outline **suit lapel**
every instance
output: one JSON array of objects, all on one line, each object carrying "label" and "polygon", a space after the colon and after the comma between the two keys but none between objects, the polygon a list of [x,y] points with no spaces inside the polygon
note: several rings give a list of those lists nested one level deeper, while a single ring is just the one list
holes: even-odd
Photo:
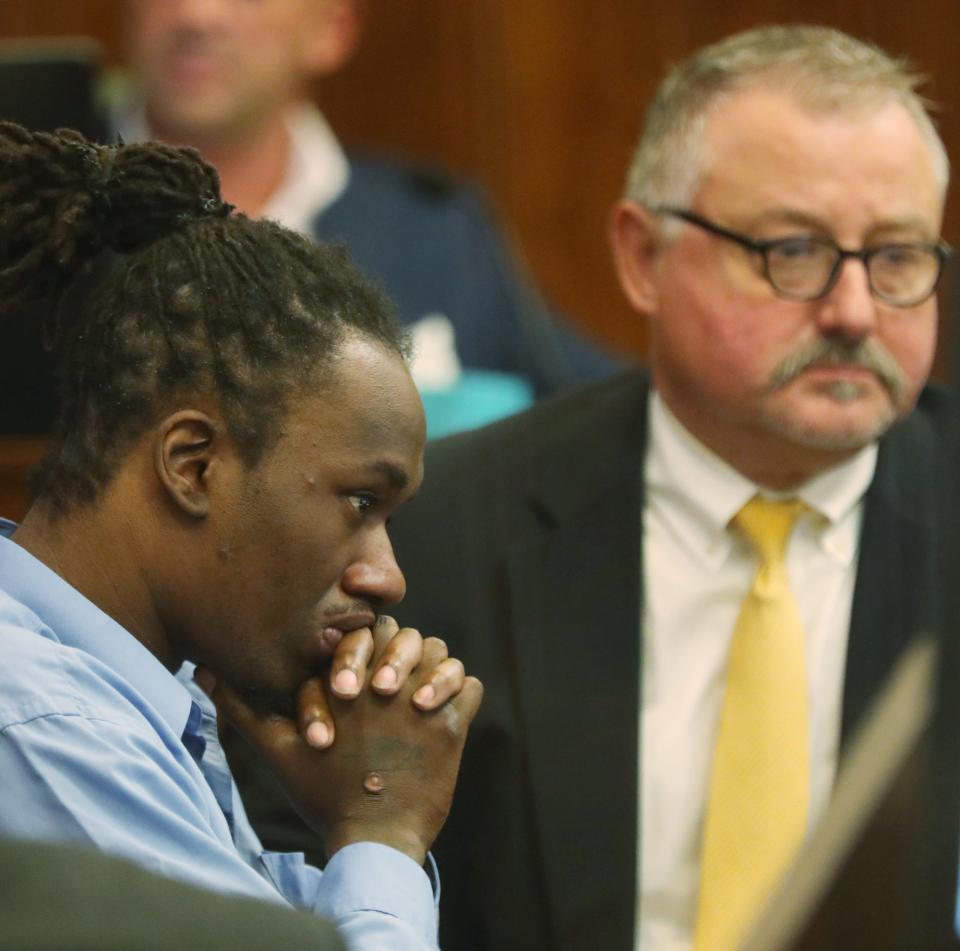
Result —
[{"label": "suit lapel", "polygon": [[556,949],[580,947],[626,948],[632,946],[636,889],[638,776],[637,761],[640,667],[641,489],[646,390],[632,396],[618,416],[601,415],[586,439],[562,441],[563,451],[534,459],[530,505],[538,517],[539,530],[508,551],[508,572],[522,724],[541,862]]},{"label": "suit lapel", "polygon": [[866,497],[845,673],[841,740],[844,747],[910,638],[920,631],[937,629],[939,596],[935,572],[937,559],[935,487],[931,481],[941,469],[936,460],[938,452],[936,438],[913,420],[901,425],[881,444],[876,475]]}]

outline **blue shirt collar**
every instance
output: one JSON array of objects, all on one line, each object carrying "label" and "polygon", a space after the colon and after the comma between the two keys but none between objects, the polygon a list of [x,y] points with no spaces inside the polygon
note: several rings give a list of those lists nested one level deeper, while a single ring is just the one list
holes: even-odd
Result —
[{"label": "blue shirt collar", "polygon": [[190,694],[147,648],[125,629],[44,564],[16,543],[12,536],[17,527],[16,523],[0,517],[0,587],[35,614],[47,628],[44,635],[67,646],[82,650],[113,670],[130,684],[161,716],[178,736],[183,736],[187,729],[193,703]]}]

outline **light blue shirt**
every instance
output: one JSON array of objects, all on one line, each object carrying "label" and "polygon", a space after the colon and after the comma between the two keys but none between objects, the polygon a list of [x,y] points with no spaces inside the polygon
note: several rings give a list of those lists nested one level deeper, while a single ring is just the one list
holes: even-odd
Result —
[{"label": "light blue shirt", "polygon": [[351,949],[421,949],[437,947],[437,904],[428,876],[412,859],[397,850],[375,843],[357,843],[337,851],[323,872],[306,864],[302,854],[264,852],[249,823],[216,736],[214,712],[205,697],[173,676],[137,639],[9,537],[17,526],[0,518],[0,836],[89,843],[101,851],[124,857],[156,872],[213,890],[306,907],[336,923]]}]

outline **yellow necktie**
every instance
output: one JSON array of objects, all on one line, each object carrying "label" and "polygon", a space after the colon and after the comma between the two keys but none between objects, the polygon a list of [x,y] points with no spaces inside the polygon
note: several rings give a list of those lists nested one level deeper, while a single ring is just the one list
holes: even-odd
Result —
[{"label": "yellow necktie", "polygon": [[809,755],[806,672],[803,631],[798,609],[789,588],[784,557],[789,535],[804,506],[800,501],[778,502],[755,497],[734,517],[733,524],[753,544],[761,563],[740,609],[729,650],[726,688],[710,780],[701,863],[701,880],[695,942],[696,951],[726,951],[737,946],[755,920],[801,842],[806,829],[809,798]]}]

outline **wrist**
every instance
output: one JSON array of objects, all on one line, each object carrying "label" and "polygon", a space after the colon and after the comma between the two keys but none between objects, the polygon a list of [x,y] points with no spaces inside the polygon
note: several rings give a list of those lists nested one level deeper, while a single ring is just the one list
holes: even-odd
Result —
[{"label": "wrist", "polygon": [[412,831],[395,824],[384,825],[361,821],[346,821],[327,828],[324,835],[325,849],[328,860],[339,850],[349,845],[361,842],[371,842],[388,846],[408,856],[419,865],[424,865],[429,846],[421,837]]}]

